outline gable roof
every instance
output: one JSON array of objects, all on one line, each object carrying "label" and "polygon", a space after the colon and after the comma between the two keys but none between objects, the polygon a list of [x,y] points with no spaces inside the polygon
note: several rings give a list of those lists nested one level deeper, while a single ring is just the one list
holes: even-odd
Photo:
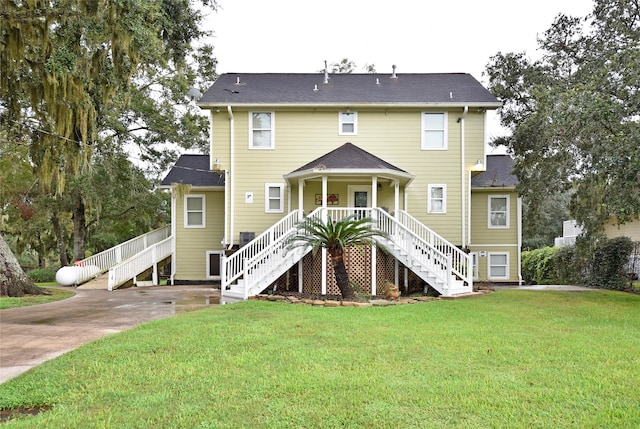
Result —
[{"label": "gable roof", "polygon": [[331,74],[326,84],[324,73],[228,73],[220,76],[198,102],[199,106],[203,108],[211,107],[265,104],[270,105],[333,105],[337,104],[362,105],[381,104],[423,106],[465,106],[470,105],[488,108],[497,108],[502,104],[470,74],[458,73],[397,74],[395,78],[388,74]]},{"label": "gable roof", "polygon": [[514,188],[519,182],[517,176],[513,174],[513,170],[514,160],[508,155],[488,155],[486,171],[482,172],[471,179],[471,188],[484,188],[501,187]]},{"label": "gable roof", "polygon": [[167,175],[161,182],[161,187],[169,187],[174,183],[191,184],[189,185],[200,187],[224,186],[224,179],[218,174],[210,169],[210,159],[209,155],[184,154],[186,155],[181,155]]},{"label": "gable roof", "polygon": [[292,173],[306,170],[321,169],[376,169],[393,170],[406,173],[407,172],[358,147],[349,142],[341,146],[316,159],[293,171]]},{"label": "gable roof", "polygon": [[415,177],[407,172],[362,149],[348,142],[341,146],[289,173],[283,176],[289,182],[293,179],[318,177],[324,174],[339,175],[361,175],[365,176],[378,175],[382,177],[393,178],[399,180],[404,183],[408,183]]}]

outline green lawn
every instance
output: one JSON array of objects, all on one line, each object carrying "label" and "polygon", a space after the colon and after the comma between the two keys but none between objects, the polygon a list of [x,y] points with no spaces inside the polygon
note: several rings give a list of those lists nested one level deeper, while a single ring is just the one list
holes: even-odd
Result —
[{"label": "green lawn", "polygon": [[73,290],[65,290],[48,286],[58,285],[55,283],[48,283],[46,284],[38,284],[38,285],[47,289],[51,292],[51,295],[29,295],[17,298],[13,297],[0,297],[0,310],[4,309],[27,306],[40,304],[57,301],[68,298],[76,294]]},{"label": "green lawn", "polygon": [[110,428],[241,428],[245,427],[296,428],[640,428],[640,295],[606,291],[575,292],[504,290],[478,298],[388,307],[356,308],[323,308],[254,301],[215,307],[149,323],[129,331],[104,338],[44,364],[0,386],[0,409],[19,407],[46,407],[49,411],[4,423],[4,427],[54,428],[67,427]]}]

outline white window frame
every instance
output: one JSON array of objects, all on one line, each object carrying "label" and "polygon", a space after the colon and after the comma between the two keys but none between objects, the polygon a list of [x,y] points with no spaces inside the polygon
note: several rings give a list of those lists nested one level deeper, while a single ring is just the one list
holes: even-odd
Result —
[{"label": "white window frame", "polygon": [[[487,252],[487,276],[489,280],[509,280],[509,252]],[[503,265],[492,264],[492,256],[505,256],[505,276],[496,276],[492,275],[492,267],[498,267],[498,266],[502,267]]]},{"label": "white window frame", "polygon": [[[421,150],[447,150],[448,146],[448,116],[447,112],[421,112]],[[427,145],[426,135],[429,131],[436,132],[442,132],[443,138],[442,146],[438,147],[431,147]],[[428,128],[426,123],[426,119],[428,115],[441,115],[443,118],[443,128]]]},{"label": "white window frame", "polygon": [[[249,149],[258,150],[270,150],[275,149],[275,112],[271,111],[248,111],[249,133]],[[254,131],[266,131],[270,131],[270,144],[268,147],[254,146]],[[253,126],[253,120],[254,114],[270,114],[270,128],[266,128],[256,129]]]},{"label": "white window frame", "polygon": [[[351,112],[343,111],[339,113],[339,124],[338,135],[357,135],[358,131],[358,116],[357,112]],[[353,125],[353,132],[344,131],[344,125],[351,124]],[[353,121],[351,122],[345,121],[344,115],[353,115]]]},{"label": "white window frame", "polygon": [[[506,229],[510,228],[510,195],[504,195],[494,194],[488,196],[488,229]],[[492,213],[495,213],[492,210],[492,199],[502,198],[506,199],[506,225],[494,225],[492,222]]]},{"label": "white window frame", "polygon": [[[203,194],[189,194],[184,196],[184,202],[183,200],[184,208],[184,228],[206,228],[206,196]],[[195,199],[197,198],[202,200],[202,210],[188,210],[188,199]],[[192,212],[202,212],[202,224],[189,224],[189,217],[188,215]]]},{"label": "white window frame", "polygon": [[[428,204],[428,208],[427,206],[428,213],[439,214],[446,214],[447,210],[446,201],[447,189],[446,184],[428,184],[428,199],[427,197]],[[432,190],[438,188],[442,188],[442,211],[435,211],[433,205]]]},{"label": "white window frame", "polygon": [[[265,213],[284,213],[284,184],[280,183],[265,183]],[[271,198],[269,191],[273,188],[279,188],[279,195],[278,199],[280,204],[278,209],[274,209],[270,208],[270,201],[275,200],[275,198]]]}]

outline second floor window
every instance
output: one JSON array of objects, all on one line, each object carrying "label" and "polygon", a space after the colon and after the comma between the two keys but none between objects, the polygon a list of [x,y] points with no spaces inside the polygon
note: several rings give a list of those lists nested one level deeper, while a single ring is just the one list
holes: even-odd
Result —
[{"label": "second floor window", "polygon": [[254,149],[274,149],[274,116],[273,112],[249,112],[250,118],[249,148]]},{"label": "second floor window", "polygon": [[357,113],[353,112],[339,112],[339,135],[357,135]]},{"label": "second floor window", "polygon": [[489,196],[489,221],[488,228],[509,228],[509,195],[496,195],[494,196]]},{"label": "second floor window", "polygon": [[446,126],[447,118],[447,113],[423,113],[422,118],[422,126],[421,149],[426,150],[447,150],[447,130]]}]

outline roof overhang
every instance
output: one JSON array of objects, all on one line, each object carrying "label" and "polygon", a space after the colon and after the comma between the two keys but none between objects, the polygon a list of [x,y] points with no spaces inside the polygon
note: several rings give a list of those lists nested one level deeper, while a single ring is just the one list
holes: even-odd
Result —
[{"label": "roof overhang", "polygon": [[260,108],[264,109],[265,107],[274,108],[329,108],[349,106],[351,108],[372,108],[393,107],[416,108],[461,108],[496,109],[504,105],[500,102],[457,102],[453,103],[449,102],[419,103],[386,103],[382,102],[362,103],[352,103],[348,102],[332,103],[245,103],[223,102],[201,102],[196,105],[203,109],[225,108],[228,106],[232,107],[251,108]]},{"label": "roof overhang", "polygon": [[361,178],[363,179],[375,176],[380,179],[394,181],[398,181],[400,184],[405,186],[411,183],[415,177],[408,173],[390,169],[365,169],[351,168],[347,169],[341,168],[328,168],[320,169],[318,168],[292,172],[283,176],[289,186],[295,182],[301,180],[309,180],[320,179],[324,176],[332,178]]}]

